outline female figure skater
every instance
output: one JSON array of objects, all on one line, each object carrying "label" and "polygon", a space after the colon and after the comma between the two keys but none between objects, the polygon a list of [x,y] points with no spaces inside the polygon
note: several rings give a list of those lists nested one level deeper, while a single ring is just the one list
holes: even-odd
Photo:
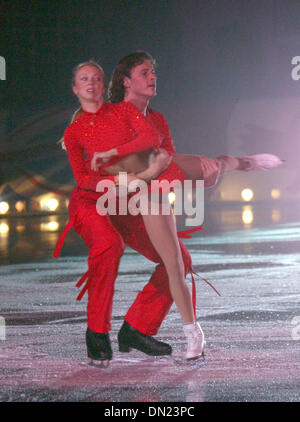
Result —
[{"label": "female figure skater", "polygon": [[[64,134],[64,141],[77,186],[71,194],[69,206],[70,220],[63,232],[54,251],[54,256],[58,257],[67,232],[72,226],[82,238],[89,249],[88,270],[79,282],[78,287],[86,280],[86,284],[78,297],[78,301],[88,290],[86,343],[88,355],[93,360],[112,360],[112,351],[109,336],[111,325],[112,303],[114,288],[114,282],[117,276],[119,263],[126,244],[157,264],[155,271],[128,311],[119,334],[119,349],[124,352],[134,348],[152,356],[168,355],[173,351],[170,345],[157,340],[153,337],[157,332],[173,301],[169,288],[167,273],[163,262],[155,250],[147,234],[141,216],[115,215],[113,225],[109,216],[102,216],[97,213],[96,204],[100,195],[96,190],[97,183],[104,179],[115,180],[108,173],[92,172],[90,164],[94,152],[109,147],[118,145],[119,153],[127,154],[128,148],[127,140],[138,141],[142,138],[151,145],[159,145],[160,141],[159,137],[150,124],[139,119],[140,112],[131,104],[112,105],[104,103],[103,94],[105,90],[104,75],[100,66],[92,62],[87,62],[76,67],[73,76],[73,90],[80,102],[83,110],[73,123],[68,126]],[[184,244],[180,242],[185,274],[192,269],[191,259]],[[160,161],[161,171],[167,166]],[[135,133],[140,133],[136,140]]]}]

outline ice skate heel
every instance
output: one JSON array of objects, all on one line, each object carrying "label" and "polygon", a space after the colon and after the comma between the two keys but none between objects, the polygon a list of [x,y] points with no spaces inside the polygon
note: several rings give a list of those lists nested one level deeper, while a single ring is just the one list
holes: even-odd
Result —
[{"label": "ice skate heel", "polygon": [[171,355],[172,351],[171,346],[166,343],[161,342],[148,335],[142,333],[133,327],[129,325],[125,320],[118,334],[119,351],[121,352],[128,353],[131,349],[135,349],[140,351],[150,356],[154,356]]},{"label": "ice skate heel", "polygon": [[206,360],[205,357],[205,351],[206,345],[206,341],[204,341],[203,346],[202,352],[201,355],[197,355],[189,358],[185,358],[188,360],[186,361],[190,361],[199,360],[197,359],[202,358],[204,362]]},{"label": "ice skate heel", "polygon": [[131,349],[127,344],[123,344],[119,343],[119,351],[122,353],[128,353],[132,350]]}]

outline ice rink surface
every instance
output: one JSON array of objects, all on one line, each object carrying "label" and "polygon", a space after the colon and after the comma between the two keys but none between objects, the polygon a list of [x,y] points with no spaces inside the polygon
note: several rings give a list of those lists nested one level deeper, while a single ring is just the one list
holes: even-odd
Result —
[{"label": "ice rink surface", "polygon": [[210,281],[221,294],[221,298],[201,280],[197,278],[197,317],[206,335],[207,345],[205,360],[189,362],[184,361],[185,340],[179,315],[174,305],[156,337],[171,344],[174,350],[171,357],[151,358],[137,351],[123,354],[118,351],[117,334],[126,311],[153,271],[155,265],[127,248],[121,263],[119,276],[116,282],[111,337],[114,357],[107,368],[88,365],[85,344],[86,314],[86,297],[79,303],[75,301],[78,291],[74,285],[86,270],[86,254],[68,255],[68,248],[58,260],[50,257],[36,260],[13,263],[1,266],[0,293],[1,300],[0,325],[0,401],[5,402],[241,402],[295,402],[300,400],[300,221],[295,220],[275,223],[224,231],[203,231],[184,241],[192,256],[195,271]]}]

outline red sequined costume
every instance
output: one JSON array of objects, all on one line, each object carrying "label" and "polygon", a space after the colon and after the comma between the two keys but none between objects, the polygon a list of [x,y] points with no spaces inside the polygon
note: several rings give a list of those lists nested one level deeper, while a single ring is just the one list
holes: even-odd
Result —
[{"label": "red sequined costume", "polygon": [[[88,272],[77,285],[81,285],[87,278],[86,284],[78,299],[88,290],[87,321],[88,327],[95,332],[104,333],[110,330],[114,284],[118,271],[119,264],[126,244],[152,261],[158,263],[155,271],[126,314],[125,319],[130,325],[146,335],[155,335],[173,302],[169,289],[167,272],[161,259],[149,239],[145,229],[142,217],[129,215],[101,216],[96,212],[96,202],[100,194],[96,192],[97,183],[104,178],[115,180],[103,168],[98,172],[91,171],[90,164],[94,152],[105,151],[116,147],[120,156],[152,148],[164,147],[172,156],[175,152],[168,125],[163,116],[155,111],[148,109],[146,119],[135,106],[126,102],[116,104],[103,104],[97,113],[85,112],[66,129],[64,137],[66,148],[77,186],[72,192],[69,205],[70,221],[58,243],[54,256],[58,256],[65,234],[73,225],[89,249],[88,264]],[[180,168],[172,162],[168,169],[161,174],[159,179],[166,179],[170,181],[175,179],[184,180],[184,175]],[[186,275],[192,269],[191,258],[184,244],[180,241]]]}]

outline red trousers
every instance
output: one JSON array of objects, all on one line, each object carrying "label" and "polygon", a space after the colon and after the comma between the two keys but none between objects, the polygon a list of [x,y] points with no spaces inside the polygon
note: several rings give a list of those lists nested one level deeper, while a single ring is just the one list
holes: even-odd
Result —
[{"label": "red trousers", "polygon": [[[162,260],[152,245],[145,229],[142,217],[129,215],[123,216],[102,216],[97,213],[96,201],[100,194],[88,192],[75,188],[71,196],[69,206],[70,217],[74,220],[74,227],[76,231],[82,238],[89,249],[88,264],[88,275],[87,288],[88,294],[87,317],[87,324],[90,329],[96,332],[103,333],[108,332],[111,328],[112,307],[114,290],[114,283],[117,276],[120,261],[126,244],[150,260],[158,264],[149,281],[138,295],[125,316],[125,320],[132,326],[146,335],[155,335],[168,312],[173,302],[170,292],[167,273]],[[192,268],[191,258],[184,244],[179,239],[186,275]]]}]

